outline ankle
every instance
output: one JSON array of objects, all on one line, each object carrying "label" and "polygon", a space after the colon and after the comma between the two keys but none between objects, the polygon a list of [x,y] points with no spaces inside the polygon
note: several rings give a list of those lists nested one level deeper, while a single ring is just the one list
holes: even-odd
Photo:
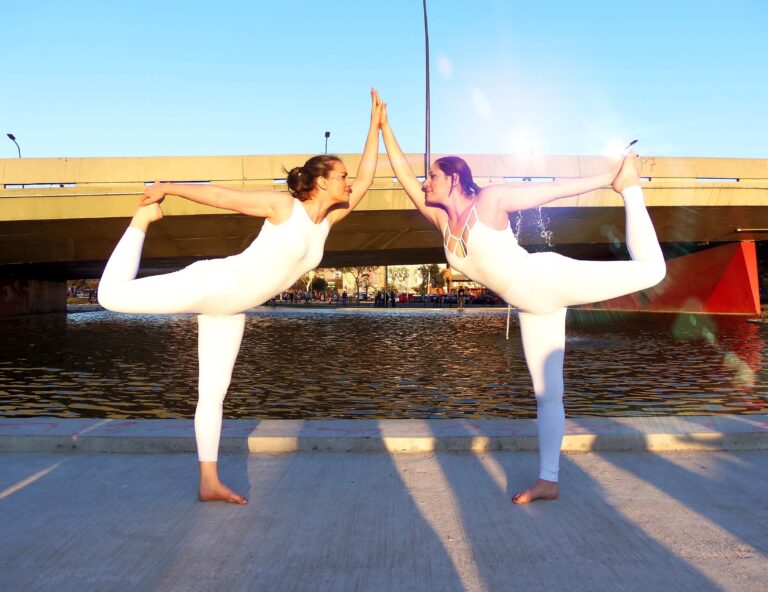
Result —
[{"label": "ankle", "polygon": [[624,187],[620,192],[620,193],[625,200],[630,199],[643,199],[642,189],[639,184],[634,183]]}]

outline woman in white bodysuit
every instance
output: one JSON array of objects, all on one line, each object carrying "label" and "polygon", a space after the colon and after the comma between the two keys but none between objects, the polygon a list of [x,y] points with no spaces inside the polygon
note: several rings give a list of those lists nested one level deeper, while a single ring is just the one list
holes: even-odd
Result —
[{"label": "woman in white bodysuit", "polygon": [[[362,158],[354,182],[348,181],[346,167],[337,156],[319,154],[288,173],[287,182],[289,193],[277,191],[241,191],[222,187],[157,183],[146,190],[139,208],[106,265],[99,287],[99,303],[111,311],[131,313],[198,313],[199,394],[195,417],[195,428],[200,470],[199,498],[203,501],[218,500],[246,504],[246,499],[219,481],[217,463],[223,403],[241,342],[245,320],[244,310],[258,305],[291,286],[296,280],[319,264],[329,229],[355,209],[373,182],[378,154],[381,102],[376,91],[372,90],[371,120]],[[267,219],[255,241],[242,253],[227,258],[199,261],[175,273],[136,279],[143,243],[149,224],[163,218],[160,204],[166,195],[176,195],[200,203]]]},{"label": "woman in white bodysuit", "polygon": [[[420,212],[441,231],[447,260],[452,267],[499,294],[505,301],[518,309],[523,347],[537,402],[537,424],[540,453],[539,479],[529,488],[516,494],[512,500],[520,505],[538,499],[556,499],[559,494],[558,474],[560,449],[564,432],[563,375],[566,312],[568,306],[597,302],[651,287],[663,279],[666,271],[664,258],[644,203],[637,170],[637,155],[630,154],[621,165],[604,174],[543,184],[500,184],[482,188],[475,184],[466,162],[455,156],[444,157],[433,163],[423,185],[414,175],[396,140],[388,120],[385,103],[382,110],[381,125],[383,138],[392,167],[400,183]],[[576,260],[551,252],[530,254],[519,246],[510,226],[509,213],[539,206],[555,199],[577,195],[609,185],[623,196],[626,216],[626,240],[632,261],[588,261]]]}]

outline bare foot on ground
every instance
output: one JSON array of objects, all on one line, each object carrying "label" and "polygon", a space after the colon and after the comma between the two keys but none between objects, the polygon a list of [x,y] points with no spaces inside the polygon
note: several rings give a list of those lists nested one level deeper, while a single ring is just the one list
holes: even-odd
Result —
[{"label": "bare foot on ground", "polygon": [[199,499],[204,502],[211,501],[223,501],[243,505],[247,504],[247,499],[231,490],[231,489],[220,482],[212,483],[205,483],[201,481],[199,491]]},{"label": "bare foot on ground", "polygon": [[638,155],[634,152],[630,152],[623,161],[621,167],[612,184],[613,191],[620,193],[626,188],[633,185],[639,185]]},{"label": "bare foot on ground", "polygon": [[219,480],[218,471],[218,466],[216,461],[199,461],[200,474],[199,497],[200,501],[223,501],[243,505],[247,504],[247,499],[233,491]]},{"label": "bare foot on ground", "polygon": [[512,499],[513,503],[520,505],[529,503],[538,499],[551,500],[556,500],[559,496],[559,483],[540,479],[531,487],[523,492],[517,493]]}]

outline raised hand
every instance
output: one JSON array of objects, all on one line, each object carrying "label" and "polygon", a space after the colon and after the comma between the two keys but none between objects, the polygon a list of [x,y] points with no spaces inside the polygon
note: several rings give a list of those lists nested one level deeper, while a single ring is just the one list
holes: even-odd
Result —
[{"label": "raised hand", "polygon": [[144,194],[140,199],[140,203],[144,206],[156,203],[162,203],[165,197],[168,193],[165,188],[166,184],[156,181],[154,184],[146,188]]},{"label": "raised hand", "polygon": [[383,103],[376,89],[372,88],[371,89],[372,106],[371,111],[371,125],[377,128],[381,125],[381,119],[382,109]]}]

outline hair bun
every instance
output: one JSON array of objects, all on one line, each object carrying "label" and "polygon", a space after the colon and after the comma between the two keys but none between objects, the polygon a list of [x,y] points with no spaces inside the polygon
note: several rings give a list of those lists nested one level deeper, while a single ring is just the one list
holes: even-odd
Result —
[{"label": "hair bun", "polygon": [[316,184],[316,180],[320,177],[326,177],[340,159],[334,155],[318,155],[311,158],[302,166],[293,167],[290,171],[283,169],[287,174],[286,182],[290,193],[294,198],[304,201],[310,198]]}]

